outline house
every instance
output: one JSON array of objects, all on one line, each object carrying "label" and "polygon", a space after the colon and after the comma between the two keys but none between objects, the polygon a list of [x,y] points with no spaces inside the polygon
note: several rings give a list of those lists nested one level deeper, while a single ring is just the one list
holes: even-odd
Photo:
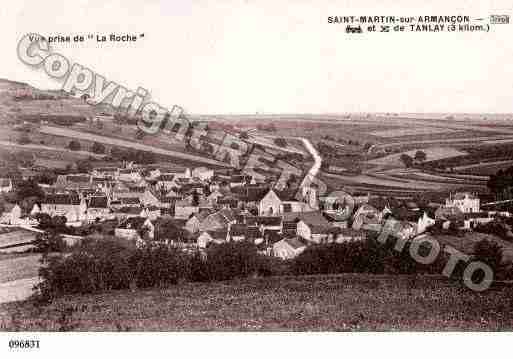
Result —
[{"label": "house", "polygon": [[187,200],[179,200],[175,202],[174,209],[175,217],[178,218],[187,219],[193,214],[199,212],[199,206],[195,205],[192,204],[191,201]]},{"label": "house", "polygon": [[217,203],[217,201],[225,195],[218,190],[220,189],[214,189],[206,198],[206,200],[212,205],[218,204]]},{"label": "house", "polygon": [[480,198],[468,192],[458,192],[454,196],[450,195],[446,200],[445,207],[455,207],[459,209],[463,213],[473,213],[480,212]]},{"label": "house", "polygon": [[332,227],[328,221],[324,218],[320,212],[316,211],[310,212],[305,212],[298,214],[296,221],[297,221],[297,235],[303,238],[303,239],[317,243],[321,243],[323,240],[328,238],[329,231]]},{"label": "house", "polygon": [[366,240],[366,235],[365,231],[352,229],[353,228],[341,228],[339,233],[337,234],[335,239],[336,243],[353,242]]},{"label": "house", "polygon": [[228,241],[228,231],[224,230],[218,230],[216,231],[204,231],[199,235],[197,239],[197,243],[198,247],[203,249],[208,247],[207,246],[212,243],[219,244],[224,243]]},{"label": "house", "polygon": [[382,213],[372,206],[367,204],[363,204],[358,208],[353,217],[353,222],[352,229],[365,229],[377,231],[381,230]]},{"label": "house", "polygon": [[275,192],[271,188],[267,193],[260,201],[258,205],[258,212],[260,216],[277,215],[281,213],[281,209],[282,201]]},{"label": "house", "polygon": [[199,226],[199,231],[203,232],[208,231],[221,230],[228,229],[231,224],[235,224],[237,221],[237,212],[233,210],[229,209],[223,209],[219,211],[211,214],[210,214],[204,218],[201,222]]},{"label": "house", "polygon": [[118,180],[128,182],[138,182],[142,180],[143,178],[138,170],[130,168],[126,169],[123,169],[119,170]]},{"label": "house", "polygon": [[137,240],[141,239],[141,232],[147,231],[149,238],[154,238],[154,226],[152,222],[148,218],[138,217],[130,217],[123,221],[119,226],[115,228],[115,236],[126,239],[131,240]]},{"label": "house", "polygon": [[10,178],[0,178],[0,193],[4,193],[9,192],[13,190],[13,187],[12,182]]},{"label": "house", "polygon": [[282,201],[281,203],[279,212],[280,214],[294,212],[306,212],[313,211],[314,209],[310,207],[307,203],[296,201]]},{"label": "house", "polygon": [[458,207],[454,206],[440,206],[435,212],[435,220],[443,220],[456,221],[463,220],[464,215],[463,214],[462,210]]},{"label": "house", "polygon": [[30,211],[30,215],[33,216],[34,216],[41,212],[41,210],[38,204],[36,204],[38,203],[34,204],[32,210]]},{"label": "house", "polygon": [[200,179],[202,181],[209,181],[213,178],[214,174],[214,170],[206,168],[207,167],[198,167],[192,170],[192,177]]},{"label": "house", "polygon": [[251,181],[252,177],[249,175],[232,175],[229,182],[230,187],[237,187],[244,186],[251,183]]},{"label": "house", "polygon": [[141,202],[139,198],[140,197],[121,197],[119,200],[120,206],[123,207],[135,207],[140,208],[141,206]]},{"label": "house", "polygon": [[228,235],[228,240],[233,241],[249,241],[257,244],[263,241],[263,235],[259,228],[255,226],[248,226],[244,224],[233,224],[229,226]]},{"label": "house", "polygon": [[160,174],[160,175],[157,179],[156,187],[163,188],[169,190],[175,187],[177,187],[177,183],[175,180],[175,175],[173,174]]},{"label": "house", "polygon": [[188,232],[192,233],[196,233],[200,231],[200,227],[202,222],[210,215],[213,214],[212,211],[208,210],[203,210],[196,213],[195,213],[186,221],[185,228]]},{"label": "house", "polygon": [[273,244],[272,251],[273,256],[278,257],[285,260],[294,258],[304,251],[306,249],[306,245],[301,242],[298,238],[285,238]]},{"label": "house", "polygon": [[93,188],[92,180],[92,176],[86,173],[82,174],[78,174],[60,175],[58,176],[54,185],[57,188],[68,190],[79,190]]},{"label": "house", "polygon": [[416,229],[417,235],[423,233],[431,226],[435,224],[435,219],[430,218],[426,212],[425,213],[424,211],[422,216],[418,218],[417,223]]},{"label": "house", "polygon": [[346,213],[342,212],[323,212],[323,215],[326,219],[331,225],[332,226],[342,228],[347,228],[348,226],[348,218],[350,218],[351,214],[347,215]]},{"label": "house", "polygon": [[150,219],[152,221],[156,220],[158,218],[162,215],[162,212],[160,208],[155,206],[150,206],[142,209],[140,215],[142,217]]},{"label": "house", "polygon": [[281,232],[283,227],[282,226],[282,221],[283,223],[282,217],[276,216],[246,216],[244,219],[244,223],[249,226],[257,226],[262,232],[269,231]]},{"label": "house", "polygon": [[116,167],[97,167],[92,170],[92,172],[93,176],[102,177],[112,177],[113,179],[117,179],[119,175],[119,169]]},{"label": "house", "polygon": [[8,203],[4,204],[4,211],[1,216],[0,219],[0,223],[12,225],[16,225],[21,224],[25,221],[22,221],[21,216],[22,213],[21,208],[18,204],[11,204]]},{"label": "house", "polygon": [[88,199],[87,213],[86,211],[88,220],[92,220],[103,219],[109,216],[110,212],[109,205],[109,199],[105,196],[93,196]]},{"label": "house", "polygon": [[85,219],[87,207],[86,202],[84,198],[80,199],[77,193],[59,193],[57,194],[52,194],[45,196],[45,197],[41,204],[41,212],[47,214],[51,216],[68,216],[74,218],[78,218],[78,220]]}]

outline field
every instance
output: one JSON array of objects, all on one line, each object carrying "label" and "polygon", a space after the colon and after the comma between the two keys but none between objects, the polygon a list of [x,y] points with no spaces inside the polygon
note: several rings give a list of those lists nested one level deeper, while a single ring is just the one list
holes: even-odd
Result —
[{"label": "field", "polygon": [[[455,149],[450,147],[429,147],[427,148],[422,148],[421,150],[426,153],[426,160],[429,161],[458,156],[464,155],[467,153]],[[399,157],[403,154],[406,154],[413,158],[417,150],[412,150],[387,156],[368,161],[372,164],[383,165],[403,166],[403,164]]]},{"label": "field", "polygon": [[0,303],[3,303],[15,300],[21,300],[27,298],[32,292],[32,287],[39,281],[38,272],[40,265],[39,261],[41,257],[39,254],[0,254]]},{"label": "field", "polygon": [[436,330],[444,331],[455,330],[512,330],[513,318],[511,311],[513,288],[500,288],[481,293],[473,292],[456,283],[440,277],[424,276],[393,276],[346,274],[348,275],[262,278],[207,284],[184,284],[166,289],[154,290],[121,291],[92,295],[64,297],[47,306],[36,307],[29,302],[11,303],[0,305],[0,326],[6,330],[55,331],[60,330],[115,331],[120,330],[143,331],[286,331],[316,331],[411,330],[415,331]]},{"label": "field", "polygon": [[404,128],[392,129],[380,131],[376,131],[370,132],[371,135],[379,137],[396,137],[403,136],[432,134],[445,133],[453,133],[457,131],[444,128],[424,127],[418,127],[416,128]]}]

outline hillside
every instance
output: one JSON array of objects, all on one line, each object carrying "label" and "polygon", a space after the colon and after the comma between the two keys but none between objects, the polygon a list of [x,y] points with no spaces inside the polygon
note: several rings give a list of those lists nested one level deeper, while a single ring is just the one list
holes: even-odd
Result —
[{"label": "hillside", "polygon": [[127,330],[134,331],[230,331],[234,330],[253,331],[318,331],[325,330],[338,331],[371,330],[512,330],[513,318],[511,311],[513,289],[509,288],[496,289],[482,293],[473,292],[443,278],[426,276],[395,276],[347,274],[334,276],[279,277],[251,279],[232,282],[183,284],[166,289],[154,290],[119,291],[93,295],[64,297],[47,306],[37,307],[28,302],[0,304],[0,330],[15,330],[44,331],[48,330],[107,331]]}]

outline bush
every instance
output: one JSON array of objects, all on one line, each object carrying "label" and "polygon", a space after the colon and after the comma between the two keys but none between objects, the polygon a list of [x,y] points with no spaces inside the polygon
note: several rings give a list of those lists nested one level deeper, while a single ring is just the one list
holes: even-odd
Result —
[{"label": "bush", "polygon": [[104,154],[105,152],[105,146],[103,144],[96,142],[94,142],[92,146],[92,152],[98,154]]},{"label": "bush", "polygon": [[31,140],[28,134],[24,133],[22,134],[21,134],[17,140],[17,143],[21,145],[31,144]]},{"label": "bush", "polygon": [[135,253],[130,259],[130,263],[131,271],[135,279],[135,284],[140,288],[163,287],[173,284],[177,284],[179,280],[186,277],[186,261],[184,255],[176,249],[168,247],[164,245],[158,245],[154,246],[146,246],[135,251]]},{"label": "bush", "polygon": [[287,145],[287,143],[285,139],[281,138],[277,138],[274,140],[274,144],[277,146],[282,147],[286,147]]},{"label": "bush", "polygon": [[[396,241],[392,240],[384,244],[380,244],[374,238],[370,238],[365,241],[316,245],[309,247],[292,261],[292,273],[297,275],[310,274],[362,273],[385,274],[441,274],[447,260],[446,256],[441,253],[433,264],[426,265],[418,263],[410,256],[409,249],[410,242],[406,243],[402,251],[396,251],[393,247]],[[428,248],[420,246],[420,255],[427,255]]]},{"label": "bush", "polygon": [[73,140],[69,142],[68,147],[69,149],[73,151],[77,151],[81,150],[81,146],[80,142],[76,141],[77,140]]},{"label": "bush", "polygon": [[488,265],[493,270],[494,276],[499,278],[504,277],[506,271],[507,265],[503,261],[503,250],[501,246],[496,242],[484,239],[475,244],[474,247],[473,259],[484,263]]},{"label": "bush", "polygon": [[103,290],[114,289],[129,289],[133,274],[130,265],[130,259],[134,254],[135,247],[130,246],[124,241],[109,237],[99,239],[86,239],[74,248],[72,253],[68,256],[60,256],[51,255],[43,257],[43,266],[40,270],[41,283],[39,287],[43,298],[49,299],[66,294],[81,294],[92,293]]},{"label": "bush", "polygon": [[246,277],[255,273],[258,267],[258,255],[256,246],[253,244],[245,242],[229,242],[227,243],[211,245],[207,251],[207,263],[210,280],[216,280],[214,281]]},{"label": "bush", "polygon": [[66,251],[68,247],[60,235],[54,232],[45,232],[45,233],[37,235],[35,242],[36,250],[43,253],[56,252],[62,252]]}]

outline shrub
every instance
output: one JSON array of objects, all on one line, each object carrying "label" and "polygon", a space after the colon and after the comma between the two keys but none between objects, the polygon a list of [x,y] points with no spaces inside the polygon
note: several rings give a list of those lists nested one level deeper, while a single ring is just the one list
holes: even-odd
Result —
[{"label": "shrub", "polygon": [[49,299],[66,294],[82,294],[111,289],[129,289],[133,274],[130,270],[130,259],[134,254],[135,248],[125,241],[110,237],[97,239],[86,239],[80,244],[75,247],[69,256],[51,255],[43,257],[43,266],[39,273],[42,280],[39,287],[43,298]]},{"label": "shrub", "polygon": [[164,287],[169,285],[178,283],[179,280],[186,277],[185,264],[185,259],[182,253],[178,252],[178,250],[164,245],[158,245],[152,246],[148,245],[135,251],[135,255],[130,258],[130,265],[137,287],[141,288],[160,287]]},{"label": "shrub", "polygon": [[104,154],[105,152],[105,146],[102,144],[98,142],[94,142],[92,146],[92,152],[95,153],[100,154]]},{"label": "shrub", "polygon": [[60,235],[54,232],[45,232],[45,233],[37,235],[35,242],[36,250],[43,253],[54,252],[62,252],[66,251],[68,247]]},{"label": "shrub", "polygon": [[510,273],[507,273],[508,265],[503,262],[503,250],[501,246],[497,243],[493,241],[486,239],[482,239],[474,245],[473,259],[484,263],[488,265],[493,270],[494,276],[502,279],[506,276],[510,277]]},{"label": "shrub", "polygon": [[277,138],[274,140],[274,144],[277,146],[282,147],[286,147],[287,145],[287,143],[285,139],[281,138]]},{"label": "shrub", "polygon": [[211,245],[207,251],[207,265],[211,280],[226,280],[236,278],[246,277],[252,274],[256,273],[258,261],[258,253],[255,245],[247,242],[229,242],[227,243]]},{"label": "shrub", "polygon": [[81,150],[81,146],[80,142],[76,141],[77,140],[73,140],[69,142],[68,147],[69,149],[73,151],[77,151]]},{"label": "shrub", "polygon": [[21,145],[31,144],[31,140],[27,133],[22,133],[17,140],[17,143]]}]

